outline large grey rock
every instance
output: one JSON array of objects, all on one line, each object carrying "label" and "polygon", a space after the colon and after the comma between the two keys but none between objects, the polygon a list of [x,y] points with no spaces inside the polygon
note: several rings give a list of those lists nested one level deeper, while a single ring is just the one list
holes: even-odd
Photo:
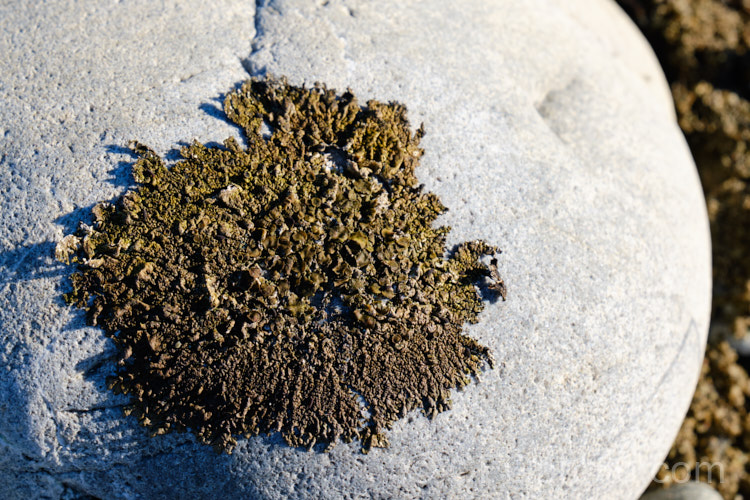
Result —
[{"label": "large grey rock", "polygon": [[[170,498],[216,495],[243,498],[468,498],[637,497],[660,465],[687,409],[703,355],[710,301],[709,235],[702,195],[691,157],[675,124],[663,78],[643,39],[609,0],[498,0],[491,2],[325,1],[219,2],[87,2],[27,6],[18,0],[0,9],[0,195],[0,483],[4,499],[85,494],[109,498]],[[327,455],[290,449],[275,436],[241,440],[233,455],[217,455],[185,433],[152,438],[119,410],[124,401],[104,389],[104,378],[113,371],[111,343],[59,299],[67,270],[52,263],[52,248],[96,200],[112,198],[125,190],[129,157],[120,149],[133,137],[166,152],[181,140],[219,140],[236,132],[216,113],[216,98],[248,75],[244,70],[288,76],[292,83],[321,81],[337,89],[351,88],[361,97],[405,102],[413,124],[426,123],[425,154],[418,176],[451,209],[442,220],[453,227],[450,242],[481,238],[502,247],[501,266],[510,300],[489,306],[468,333],[493,350],[498,367],[454,397],[454,408],[429,421],[417,412],[397,423],[389,435],[391,447],[361,455],[356,445],[340,445]]]}]

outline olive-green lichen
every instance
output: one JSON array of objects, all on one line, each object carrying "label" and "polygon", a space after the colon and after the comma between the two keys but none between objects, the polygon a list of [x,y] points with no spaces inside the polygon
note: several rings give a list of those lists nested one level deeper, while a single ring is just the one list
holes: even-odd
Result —
[{"label": "olive-green lichen", "polygon": [[475,285],[492,273],[492,289],[504,291],[496,274],[478,260],[498,250],[480,240],[461,244],[446,258],[446,227],[432,227],[436,217],[446,210],[434,194],[424,192],[413,173],[423,152],[418,145],[423,130],[412,135],[403,105],[370,101],[362,108],[350,91],[341,95],[319,86],[309,89],[290,86],[285,81],[253,79],[225,99],[225,114],[245,131],[249,146],[245,149],[230,137],[220,149],[195,143],[182,149],[182,159],[169,170],[158,155],[139,143],[132,146],[140,158],[133,167],[138,186],[113,204],[101,203],[92,210],[96,221],[58,244],[58,259],[78,262],[67,300],[87,310],[90,323],[101,326],[121,349],[121,371],[109,382],[115,391],[131,394],[134,402],[127,408],[157,435],[172,429],[192,429],[201,440],[231,452],[235,435],[250,436],[279,431],[289,445],[304,447],[360,439],[364,450],[389,444],[383,432],[409,411],[420,407],[430,417],[450,406],[449,390],[465,386],[492,359],[488,349],[460,333],[464,322],[476,322],[483,305]]}]

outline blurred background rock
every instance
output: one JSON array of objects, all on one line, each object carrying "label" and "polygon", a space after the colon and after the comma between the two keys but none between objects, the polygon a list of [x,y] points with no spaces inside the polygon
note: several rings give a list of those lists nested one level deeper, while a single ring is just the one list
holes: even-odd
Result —
[{"label": "blurred background rock", "polygon": [[704,189],[710,219],[713,245],[713,307],[709,340],[701,378],[687,416],[664,465],[649,489],[654,490],[684,482],[688,478],[709,483],[726,499],[750,498],[750,335],[750,164],[750,0],[617,0],[643,31],[659,58],[671,87],[679,122],[694,155]]}]

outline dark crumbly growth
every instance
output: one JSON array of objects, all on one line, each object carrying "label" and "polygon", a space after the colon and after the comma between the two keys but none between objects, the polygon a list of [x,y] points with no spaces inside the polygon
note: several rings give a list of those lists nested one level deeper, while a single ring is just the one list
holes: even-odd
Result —
[{"label": "dark crumbly growth", "polygon": [[[750,479],[747,472],[749,466],[747,450],[750,439],[750,378],[744,368],[739,364],[736,351],[726,342],[720,342],[708,348],[699,382],[688,414],[666,459],[666,465],[656,475],[659,487],[684,482],[689,474],[692,479],[710,483],[720,492],[725,499],[747,498],[750,491]],[[674,464],[681,465],[673,468]]]},{"label": "dark crumbly growth", "polygon": [[383,432],[412,409],[422,408],[429,417],[450,407],[449,390],[465,386],[492,359],[487,348],[460,333],[465,322],[475,322],[483,306],[475,284],[491,273],[479,259],[499,250],[479,240],[459,245],[446,259],[445,238],[449,227],[432,227],[436,217],[446,210],[434,194],[424,192],[413,174],[423,150],[417,147],[423,131],[411,134],[404,106],[370,101],[362,108],[350,91],[341,95],[321,87],[306,89],[273,80],[252,80],[226,97],[225,113],[246,132],[249,148],[243,149],[230,137],[220,149],[196,143],[181,150],[182,159],[169,170],[154,152],[137,143],[134,177],[140,185],[113,204],[101,203],[94,208],[95,224],[65,238],[58,248],[58,259],[79,262],[67,300],[87,310],[90,322],[103,328],[122,350],[121,371],[111,382],[112,389],[133,395],[133,404],[127,409],[158,434],[174,429],[191,428],[202,441],[231,452],[235,435],[250,436],[279,431],[290,446],[303,447],[360,439],[364,450],[389,444]]},{"label": "dark crumbly growth", "polygon": [[670,81],[680,126],[685,134],[697,164],[707,201],[713,244],[713,308],[708,347],[701,377],[689,411],[662,469],[650,488],[658,488],[691,478],[712,483],[725,499],[750,498],[750,381],[746,369],[750,364],[747,356],[739,357],[731,344],[747,336],[750,325],[750,0],[619,0],[638,23],[651,42]]},{"label": "dark crumbly growth", "polygon": [[750,0],[619,0],[637,22],[652,44],[670,81],[680,126],[684,132],[696,161],[706,197],[711,225],[714,269],[712,336],[726,336],[725,332],[741,337],[747,335],[750,324],[750,191]]}]

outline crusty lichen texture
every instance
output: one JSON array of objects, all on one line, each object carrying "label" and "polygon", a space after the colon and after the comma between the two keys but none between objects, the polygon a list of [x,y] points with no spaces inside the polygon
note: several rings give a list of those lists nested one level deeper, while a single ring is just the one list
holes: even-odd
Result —
[{"label": "crusty lichen texture", "polygon": [[450,389],[463,387],[493,360],[488,349],[460,332],[465,322],[476,322],[483,305],[477,286],[491,271],[480,259],[499,250],[481,241],[466,242],[447,252],[445,242],[449,227],[432,227],[436,218],[446,210],[435,194],[424,192],[413,173],[423,152],[418,145],[423,130],[412,135],[403,105],[370,101],[363,108],[351,92],[339,94],[320,86],[305,90],[271,78],[250,80],[224,100],[225,114],[245,131],[248,148],[229,138],[222,149],[195,143],[180,150],[183,159],[168,169],[158,155],[140,143],[132,146],[140,158],[133,167],[138,186],[113,203],[95,206],[93,227],[85,226],[58,245],[58,258],[78,262],[67,301],[87,310],[90,323],[101,326],[121,350],[120,372],[110,381],[111,389],[133,395],[128,409],[157,435],[175,429],[191,429],[202,441],[231,452],[236,436],[279,432],[290,446],[309,448],[360,439],[363,451],[389,445],[385,433],[395,420],[420,407],[429,418],[450,406]]}]

